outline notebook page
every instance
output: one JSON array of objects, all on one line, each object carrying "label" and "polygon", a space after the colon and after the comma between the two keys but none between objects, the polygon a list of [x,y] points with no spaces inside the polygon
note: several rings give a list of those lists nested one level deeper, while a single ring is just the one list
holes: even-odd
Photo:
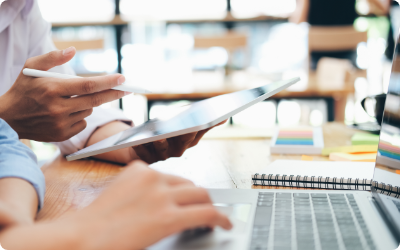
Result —
[{"label": "notebook page", "polygon": [[393,186],[397,186],[400,187],[399,176],[398,174],[393,173],[380,169],[376,168],[375,173],[374,179],[381,181],[382,181],[386,184],[389,184]]},{"label": "notebook page", "polygon": [[305,176],[314,176],[346,178],[350,178],[355,179],[355,178],[372,180],[373,179],[375,164],[374,162],[344,162],[336,161],[338,162],[322,161],[309,161],[287,160],[276,160],[271,164],[264,168],[257,173],[262,174],[285,175],[289,176],[291,175],[298,176],[296,175]]}]

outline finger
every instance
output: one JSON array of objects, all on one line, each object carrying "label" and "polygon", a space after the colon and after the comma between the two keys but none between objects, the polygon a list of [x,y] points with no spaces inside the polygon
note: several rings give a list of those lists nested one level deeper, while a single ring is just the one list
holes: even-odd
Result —
[{"label": "finger", "polygon": [[196,134],[196,136],[189,146],[189,148],[197,145],[202,138],[208,131],[212,129],[213,128],[208,128],[210,129],[207,129],[200,131]]},{"label": "finger", "polygon": [[165,160],[169,158],[168,150],[169,146],[168,140],[166,139],[161,139],[163,140],[155,141],[153,143],[154,149],[157,156],[158,160]]},{"label": "finger", "polygon": [[179,214],[179,217],[177,223],[179,223],[181,227],[179,231],[199,227],[212,227],[219,226],[229,231],[233,227],[228,217],[217,211],[217,209],[210,204],[200,204],[198,205],[193,205],[184,207]]},{"label": "finger", "polygon": [[223,124],[227,122],[227,120],[224,120],[224,121],[212,127],[198,132],[195,139],[192,141],[189,147],[191,147],[196,146],[205,134],[212,129]]},{"label": "finger", "polygon": [[175,187],[172,191],[171,189],[171,194],[177,204],[183,206],[191,204],[201,204],[205,203],[212,204],[211,198],[210,198],[208,193],[205,189],[193,186],[188,186],[183,185]]},{"label": "finger", "polygon": [[121,91],[113,90],[106,90],[98,93],[91,94],[80,96],[74,97],[67,100],[70,104],[71,110],[72,112],[76,112],[97,107],[105,103],[115,100],[117,100],[125,96],[125,92]]},{"label": "finger", "polygon": [[177,185],[194,186],[195,186],[193,182],[189,180],[178,176],[167,174],[165,174],[165,177],[168,184],[173,186]]},{"label": "finger", "polygon": [[126,174],[121,174],[119,178],[125,178],[122,176],[129,176],[126,178],[131,179],[131,174],[134,175],[135,175],[139,172],[146,171],[153,171],[153,170],[149,168],[147,163],[146,163],[141,160],[136,160],[129,162],[125,168],[124,171]]},{"label": "finger", "polygon": [[71,60],[74,56],[76,52],[76,50],[74,47],[70,47],[64,50],[58,50],[50,52],[46,54],[30,58],[25,62],[24,68],[28,68],[47,71],[48,70],[56,66],[62,65]]},{"label": "finger", "polygon": [[156,162],[156,161],[154,158],[154,151],[152,148],[152,143],[149,144],[139,145],[132,147],[138,157],[143,161],[149,164]]},{"label": "finger", "polygon": [[80,111],[70,114],[71,125],[72,124],[74,124],[79,121],[82,120],[87,117],[91,115],[93,111],[92,107],[91,109],[84,110]]},{"label": "finger", "polygon": [[[60,94],[63,96],[86,95],[110,89],[119,85],[125,82],[125,77],[119,74],[112,75],[92,77],[79,78],[67,79],[63,79],[58,81],[60,84]],[[120,92],[122,91],[117,91]]]},{"label": "finger", "polygon": [[195,139],[197,132],[192,133],[186,134],[171,138],[168,139],[170,144],[169,151],[169,155],[172,157],[178,157],[182,156],[185,151],[189,146],[194,139]]},{"label": "finger", "polygon": [[69,138],[72,138],[70,137],[74,136],[82,131],[86,128],[87,124],[85,120],[81,120],[72,125],[69,131],[67,132],[70,133],[66,136]]}]

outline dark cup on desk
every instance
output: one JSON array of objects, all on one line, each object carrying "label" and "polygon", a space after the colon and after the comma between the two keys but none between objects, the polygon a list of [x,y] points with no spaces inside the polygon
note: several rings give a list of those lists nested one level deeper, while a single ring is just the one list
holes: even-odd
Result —
[{"label": "dark cup on desk", "polygon": [[381,125],[382,121],[385,104],[386,98],[386,94],[382,94],[378,95],[366,97],[361,101],[362,108],[363,107],[367,114],[373,117],[375,117],[379,125]]}]

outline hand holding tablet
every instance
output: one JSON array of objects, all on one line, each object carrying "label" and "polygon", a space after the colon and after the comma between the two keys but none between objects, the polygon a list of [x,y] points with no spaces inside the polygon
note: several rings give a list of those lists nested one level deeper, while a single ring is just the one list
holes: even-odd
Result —
[{"label": "hand holding tablet", "polygon": [[[158,146],[165,149],[165,145],[156,141],[167,139],[169,143],[179,136],[182,138],[186,135],[190,136],[191,133],[202,133],[232,116],[257,103],[262,101],[299,81],[299,77],[293,79],[276,82],[256,88],[218,96],[197,102],[179,109],[173,117],[162,117],[150,120],[139,126],[130,128],[124,131],[111,136],[87,147],[73,154],[66,156],[69,161],[83,158],[129,147],[135,147],[135,151],[140,152],[140,149],[146,149],[148,143],[154,142],[153,147]],[[155,158],[148,154],[140,158],[150,163],[152,162],[147,158]],[[144,151],[155,151],[151,148]]]}]

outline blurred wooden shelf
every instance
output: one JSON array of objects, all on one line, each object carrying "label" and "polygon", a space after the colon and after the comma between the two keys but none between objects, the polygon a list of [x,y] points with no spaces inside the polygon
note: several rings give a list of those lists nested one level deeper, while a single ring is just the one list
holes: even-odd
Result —
[{"label": "blurred wooden shelf", "polygon": [[56,23],[58,22],[52,23],[52,27],[72,27],[91,26],[107,26],[122,25],[126,25],[129,23],[128,22],[122,19],[120,15],[115,15],[115,16],[112,20],[108,21],[100,22],[65,22]]},{"label": "blurred wooden shelf", "polygon": [[264,21],[287,21],[289,17],[279,16],[262,15],[258,16],[249,18],[237,18],[232,15],[232,14],[228,13],[224,18],[218,19],[200,19],[174,20],[168,20],[165,22],[170,23],[200,23],[221,22],[245,22]]},{"label": "blurred wooden shelf", "polygon": [[[228,13],[225,18],[219,19],[199,19],[165,20],[166,23],[196,23],[219,22],[240,22],[263,21],[284,21],[288,20],[288,17],[271,16],[267,15],[261,15],[256,17],[248,18],[237,18]],[[104,26],[123,25],[127,25],[130,21],[123,20],[121,15],[116,15],[113,19],[109,21],[89,22],[53,22],[51,27],[71,27],[92,26]]]}]

